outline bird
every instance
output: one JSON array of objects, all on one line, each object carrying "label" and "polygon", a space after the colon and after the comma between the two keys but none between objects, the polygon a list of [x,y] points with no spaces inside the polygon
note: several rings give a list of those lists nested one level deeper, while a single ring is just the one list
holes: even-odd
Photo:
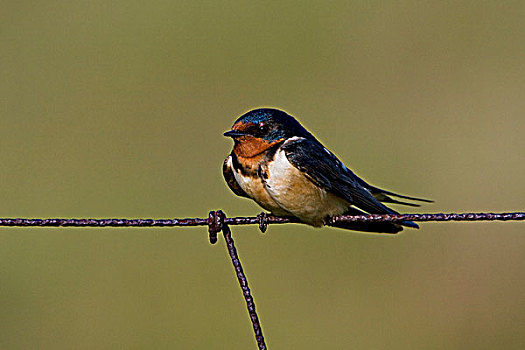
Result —
[{"label": "bird", "polygon": [[[399,214],[382,203],[388,203],[419,206],[418,204],[397,200],[392,197],[421,202],[432,202],[431,200],[401,195],[372,186],[360,178],[323,145],[293,117],[286,112],[275,108],[258,108],[246,112],[237,119],[230,130],[225,132],[224,136],[232,138],[234,142],[233,149],[223,162],[223,175],[229,188],[238,196],[249,198],[273,215],[296,217],[300,222],[316,227],[323,227],[330,217],[340,215]],[[330,224],[339,228],[359,231],[381,233],[396,233],[402,231],[403,227],[420,228],[417,224],[411,221],[403,221],[398,223],[386,222],[339,222]]]}]

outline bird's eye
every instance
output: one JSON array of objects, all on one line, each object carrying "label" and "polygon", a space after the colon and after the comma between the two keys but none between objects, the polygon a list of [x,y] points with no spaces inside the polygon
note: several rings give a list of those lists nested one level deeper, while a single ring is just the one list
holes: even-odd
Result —
[{"label": "bird's eye", "polygon": [[259,131],[263,133],[266,133],[269,129],[268,125],[265,123],[261,122],[257,125],[259,126]]}]

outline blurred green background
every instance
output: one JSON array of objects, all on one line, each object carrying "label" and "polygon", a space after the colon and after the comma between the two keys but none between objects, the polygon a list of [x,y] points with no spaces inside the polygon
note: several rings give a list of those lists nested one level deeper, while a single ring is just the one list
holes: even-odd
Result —
[{"label": "blurred green background", "polygon": [[[375,185],[401,193],[434,199],[436,203],[417,209],[395,207],[404,212],[515,211],[525,209],[525,3],[521,1],[467,1],[401,2],[356,1],[258,2],[236,1],[100,1],[76,2],[59,0],[34,2],[4,2],[0,16],[0,192],[0,217],[117,217],[136,218],[205,217],[210,209],[223,209],[229,216],[254,215],[262,211],[253,202],[234,196],[222,179],[221,166],[233,143],[222,135],[239,115],[254,107],[271,106],[289,111],[358,174]],[[270,349],[525,349],[525,223],[423,223],[420,230],[406,230],[398,236],[360,234],[333,228],[315,229],[301,225],[275,225],[262,236],[256,227],[233,227],[233,234],[252,289]],[[222,239],[214,246],[209,245],[206,228],[120,229],[0,228],[0,349],[251,349],[256,347],[246,309]]]}]

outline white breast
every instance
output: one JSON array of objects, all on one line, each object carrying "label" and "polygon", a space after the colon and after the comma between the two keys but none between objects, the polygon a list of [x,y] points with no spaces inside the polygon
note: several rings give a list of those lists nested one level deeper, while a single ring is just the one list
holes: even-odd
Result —
[{"label": "white breast", "polygon": [[269,163],[268,168],[269,176],[265,183],[265,187],[270,196],[279,206],[305,222],[315,226],[322,226],[324,218],[328,216],[337,215],[341,214],[349,208],[349,203],[338,197],[316,186],[300,171],[289,162],[284,151],[278,150],[273,161]]}]

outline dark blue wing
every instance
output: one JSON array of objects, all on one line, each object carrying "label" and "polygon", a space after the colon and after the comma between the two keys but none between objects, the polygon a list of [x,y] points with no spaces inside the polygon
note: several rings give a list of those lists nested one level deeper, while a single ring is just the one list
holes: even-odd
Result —
[{"label": "dark blue wing", "polygon": [[[324,147],[316,139],[299,139],[295,141],[284,143],[283,148],[290,163],[304,173],[312,182],[321,187],[347,201],[355,207],[367,213],[374,214],[398,214],[398,213],[382,204],[379,200],[375,198],[371,191],[362,185],[367,183],[359,178],[352,172],[334,155]],[[402,225],[413,227],[419,227],[414,223],[406,220]]]}]

